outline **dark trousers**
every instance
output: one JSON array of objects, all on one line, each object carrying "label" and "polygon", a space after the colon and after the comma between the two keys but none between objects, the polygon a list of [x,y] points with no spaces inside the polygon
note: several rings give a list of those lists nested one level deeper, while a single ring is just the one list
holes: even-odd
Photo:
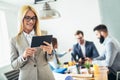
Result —
[{"label": "dark trousers", "polygon": [[[116,80],[116,72],[114,72],[114,70],[110,68],[108,68],[109,70],[108,76],[108,80]],[[119,78],[118,80],[120,80]]]},{"label": "dark trousers", "polygon": [[116,80],[116,75],[115,75],[111,72],[109,72],[108,75],[108,80]]}]

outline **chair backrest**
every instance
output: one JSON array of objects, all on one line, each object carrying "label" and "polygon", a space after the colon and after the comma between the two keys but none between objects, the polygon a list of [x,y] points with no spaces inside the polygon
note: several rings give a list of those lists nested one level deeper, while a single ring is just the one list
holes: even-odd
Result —
[{"label": "chair backrest", "polygon": [[5,76],[7,80],[18,80],[19,74],[19,70],[11,70],[11,71],[4,73],[4,77]]},{"label": "chair backrest", "polygon": [[64,79],[67,80],[72,80],[74,79],[70,76],[68,76]]}]

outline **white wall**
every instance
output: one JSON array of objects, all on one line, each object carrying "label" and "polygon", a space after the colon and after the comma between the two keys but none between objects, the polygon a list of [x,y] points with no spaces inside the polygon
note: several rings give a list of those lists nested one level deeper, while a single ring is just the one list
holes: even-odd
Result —
[{"label": "white wall", "polygon": [[9,44],[8,34],[6,21],[4,12],[2,11],[0,11],[0,64],[4,64],[2,65],[0,65],[0,67],[7,64],[9,64],[5,62],[9,62],[9,56],[11,56],[7,53],[10,51]]},{"label": "white wall", "polygon": [[19,7],[11,4],[5,3],[0,1],[0,10],[4,11],[7,25],[8,33],[9,33],[9,37],[10,39],[13,35],[14,37],[17,32],[17,21],[18,11]]},{"label": "white wall", "polygon": [[107,25],[109,30],[109,33],[113,35],[114,37],[118,39],[119,42],[120,40],[120,36],[119,38],[120,30],[119,32],[120,28],[120,8],[119,10],[120,6],[120,0],[99,0],[100,8],[101,18],[101,22]]},{"label": "white wall", "polygon": [[0,2],[0,65],[1,63],[0,67],[2,67],[6,65],[10,64],[10,48],[9,43],[10,37],[14,36],[16,34],[17,30],[17,22],[16,18],[17,16],[17,12],[18,12],[16,8],[18,8],[14,6],[6,3]]}]

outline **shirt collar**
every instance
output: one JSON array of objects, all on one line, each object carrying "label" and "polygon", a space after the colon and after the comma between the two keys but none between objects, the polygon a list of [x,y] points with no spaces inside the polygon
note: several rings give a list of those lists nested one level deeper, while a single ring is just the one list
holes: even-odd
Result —
[{"label": "shirt collar", "polygon": [[23,31],[23,34],[26,36],[24,37],[29,36],[34,36],[35,33],[33,29],[29,34]]},{"label": "shirt collar", "polygon": [[104,46],[110,38],[110,35],[108,35],[105,39],[103,43]]},{"label": "shirt collar", "polygon": [[82,45],[79,43],[80,46],[85,46],[86,42],[86,40],[84,40],[84,43]]}]

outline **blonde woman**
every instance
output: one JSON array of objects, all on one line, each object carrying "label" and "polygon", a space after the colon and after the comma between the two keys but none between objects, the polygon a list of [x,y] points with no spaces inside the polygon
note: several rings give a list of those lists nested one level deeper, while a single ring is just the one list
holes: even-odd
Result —
[{"label": "blonde woman", "polygon": [[32,37],[33,36],[40,36],[41,34],[41,32],[39,26],[39,20],[37,14],[37,13],[34,8],[28,5],[24,5],[21,9],[20,17],[19,17],[21,21],[20,22],[20,26],[19,24],[20,29],[17,35],[11,39],[11,65],[13,69],[19,69],[20,71],[19,76],[19,80],[55,80],[53,75],[49,67],[48,62],[53,57],[52,54],[53,54],[52,52],[53,48],[50,43],[44,42],[47,46],[43,46],[43,45],[39,47],[31,48],[30,49],[30,45]]}]

